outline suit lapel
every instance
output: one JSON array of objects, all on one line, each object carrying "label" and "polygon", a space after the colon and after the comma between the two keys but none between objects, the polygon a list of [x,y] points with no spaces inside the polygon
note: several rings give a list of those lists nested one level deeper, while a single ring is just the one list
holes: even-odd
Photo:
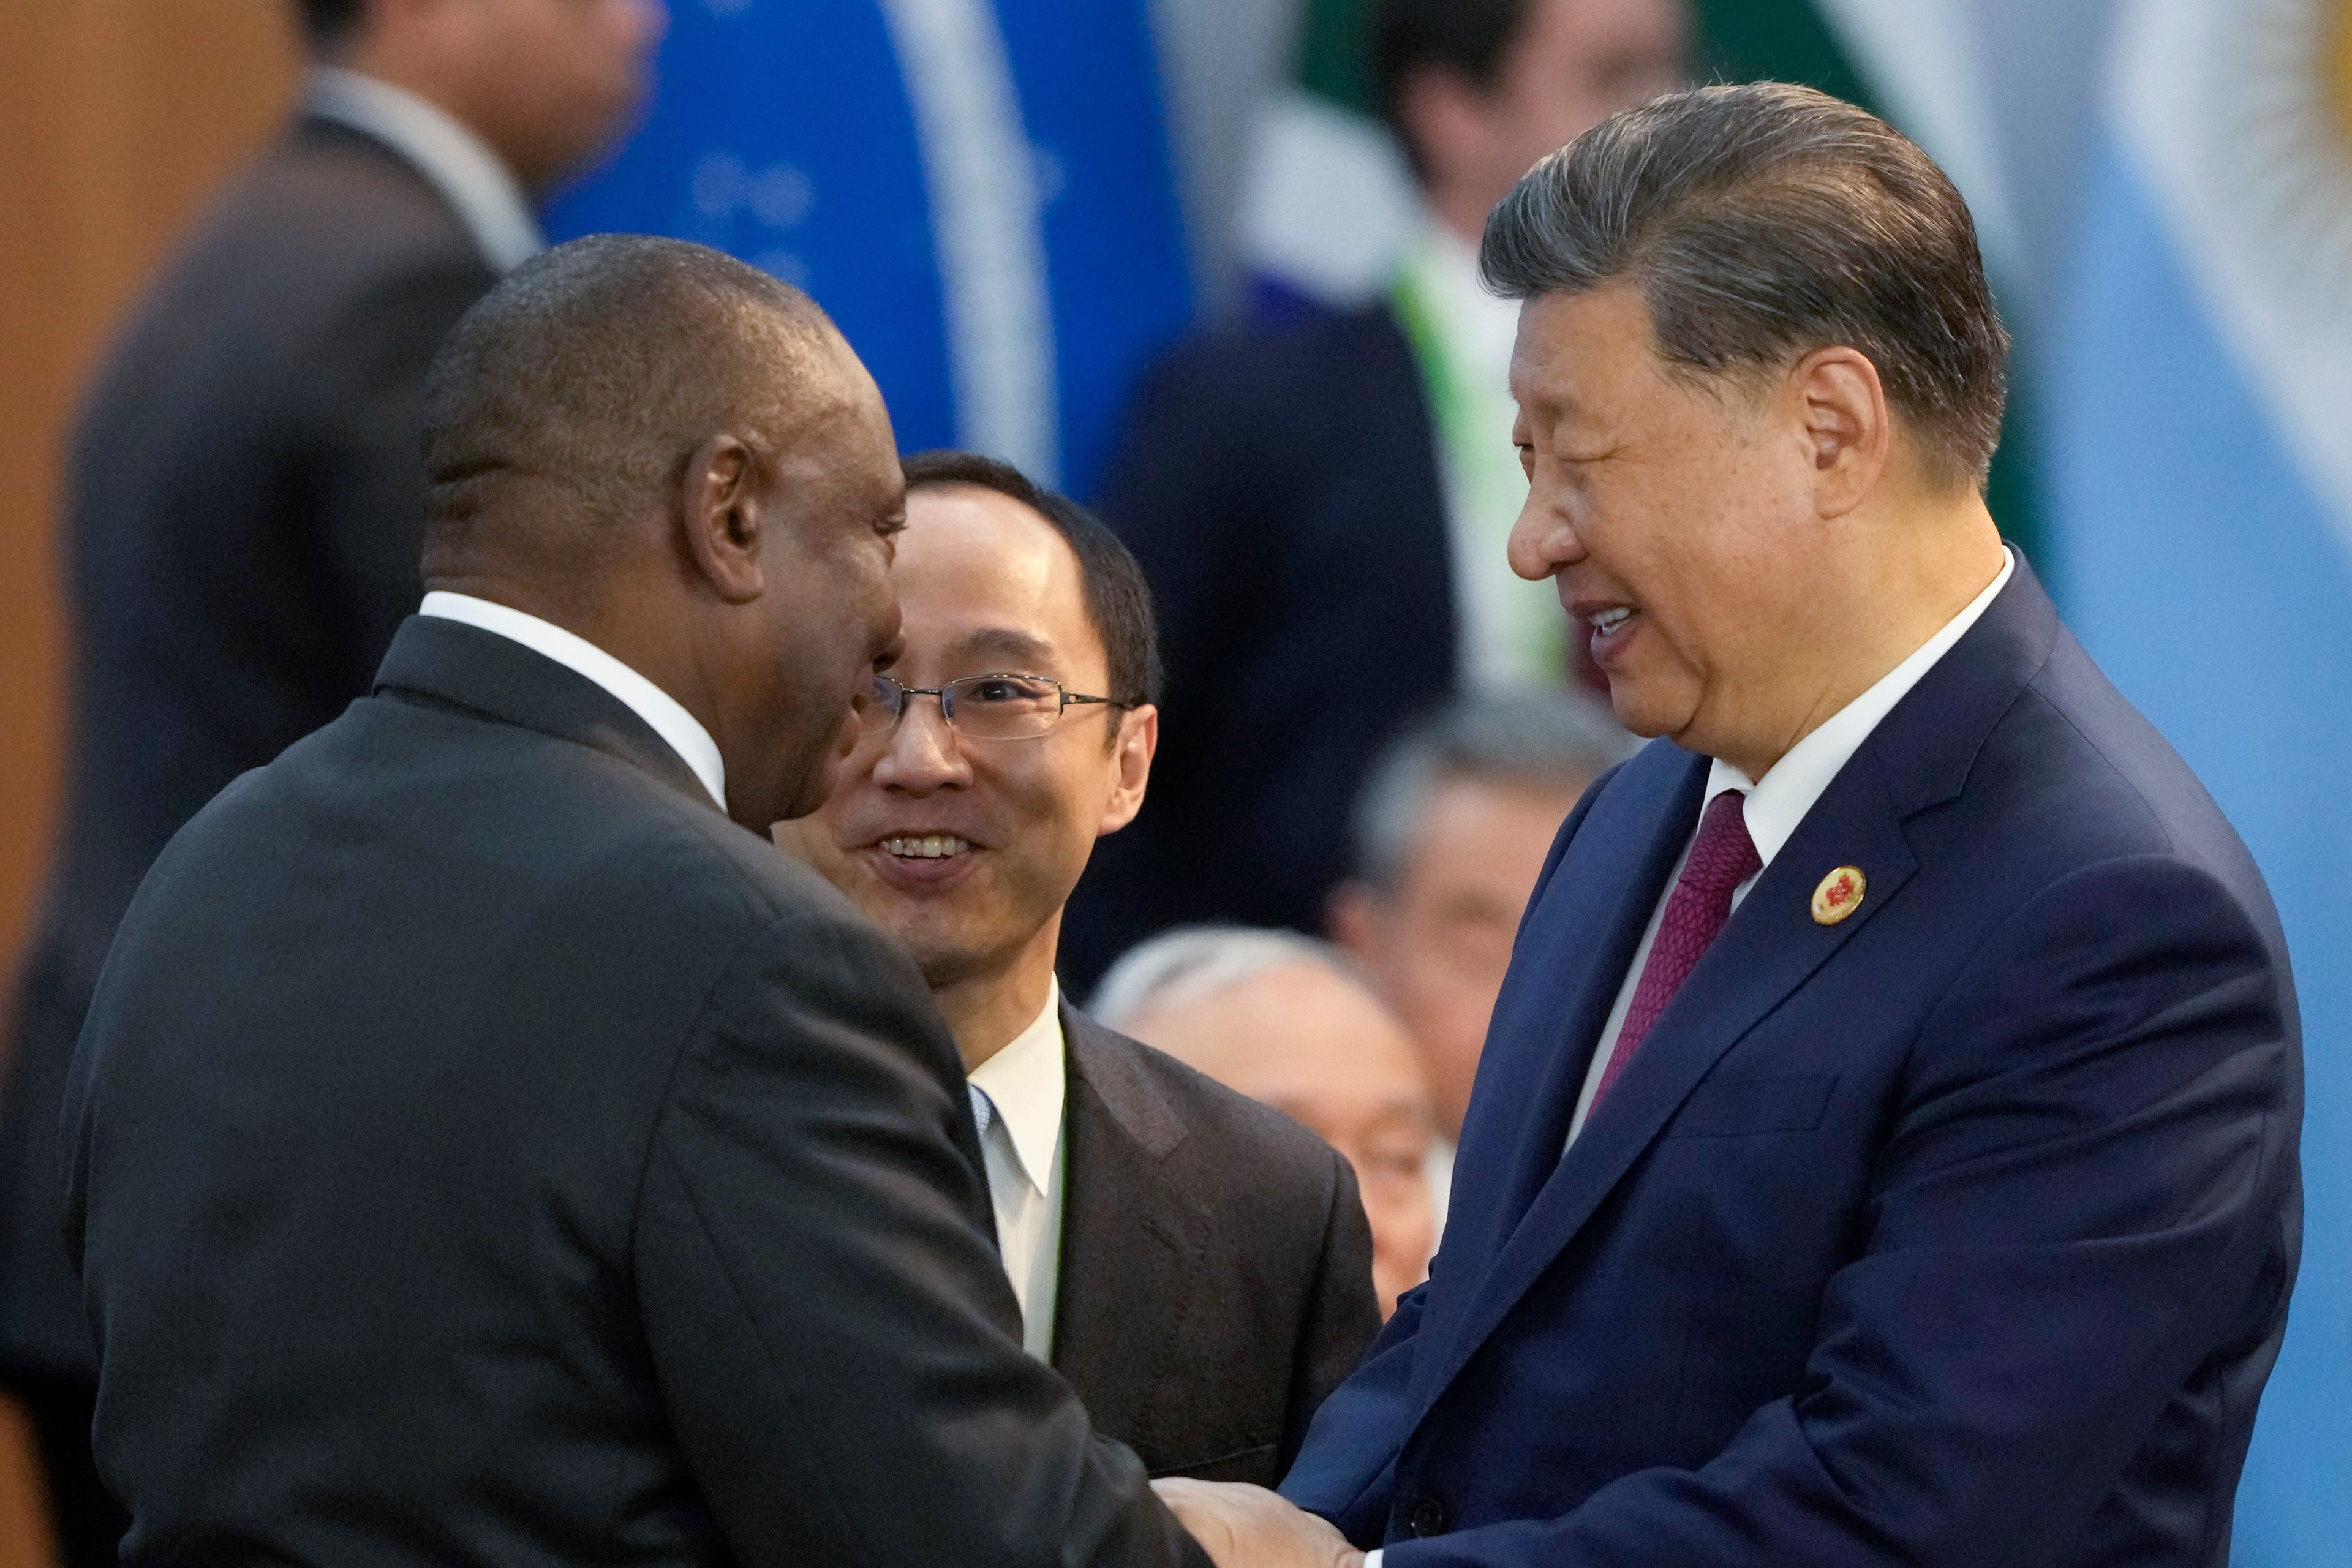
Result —
[{"label": "suit lapel", "polygon": [[[1590,1051],[1561,1051],[1578,1069],[1547,1082],[1541,1141],[1521,1152],[1538,1184],[1534,1197],[1464,1311],[1461,1325],[1428,1383],[1422,1408],[1434,1403],[1456,1371],[1572,1239],[1716,1062],[1884,910],[1917,868],[1874,766],[1848,767],[1768,868],[1652,1029],[1564,1158],[1565,1105],[1571,1115]],[[1861,908],[1837,925],[1819,925],[1810,913],[1811,889],[1823,872],[1849,863],[1865,870],[1869,890]],[[1609,988],[1611,1001],[1624,972],[1621,963]]]},{"label": "suit lapel", "polygon": [[1512,1075],[1520,1093],[1530,1081],[1537,1086],[1534,1115],[1521,1113],[1522,1131],[1512,1164],[1512,1184],[1501,1212],[1504,1234],[1517,1224],[1557,1164],[1591,1051],[1647,922],[1692,827],[1707,768],[1706,760],[1672,747],[1654,748],[1658,760],[1619,802],[1600,802],[1578,837],[1593,840],[1591,853],[1572,853],[1557,873],[1568,906],[1547,913],[1542,931],[1528,932],[1528,946],[1542,952],[1552,931],[1603,931],[1602,941],[1586,942],[1588,955],[1563,1005],[1556,989],[1539,1004],[1551,1019],[1550,1028],[1533,1032],[1545,1061],[1540,1074]]},{"label": "suit lapel", "polygon": [[[1062,1015],[1070,1071],[1063,1227],[1053,1364],[1077,1392],[1097,1426],[1152,1457],[1154,1394],[1172,1365],[1202,1251],[1202,1219],[1159,1174],[1160,1164],[1184,1137],[1181,1124],[1156,1089],[1100,1038],[1098,1026],[1066,1005]],[[1154,1320],[1169,1330],[1140,1344],[1131,1331],[1135,1305],[1150,1302]]]},{"label": "suit lapel", "polygon": [[[1465,1151],[1507,1150],[1500,1163],[1476,1158],[1457,1163],[1444,1243],[1432,1270],[1439,1282],[1426,1308],[1432,1342],[1441,1342],[1556,1167],[1591,1047],[1611,1008],[1617,987],[1695,819],[1707,761],[1660,742],[1626,764],[1593,803],[1517,937],[1514,962],[1496,1005],[1465,1128]],[[1442,1363],[1423,1357],[1415,1383],[1433,1380]]]}]

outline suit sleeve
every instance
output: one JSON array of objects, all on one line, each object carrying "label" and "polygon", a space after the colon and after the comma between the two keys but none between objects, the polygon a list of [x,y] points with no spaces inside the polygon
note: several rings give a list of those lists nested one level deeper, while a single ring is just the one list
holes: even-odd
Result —
[{"label": "suit sleeve", "polygon": [[1296,1357],[1280,1460],[1286,1470],[1299,1452],[1315,1413],[1355,1369],[1381,1327],[1372,1277],[1369,1224],[1350,1165],[1335,1152],[1331,1156],[1331,1192],[1318,1247],[1313,1289]]},{"label": "suit sleeve", "polygon": [[1383,1568],[1567,1564],[1642,1565],[1932,1563],[2058,1563],[2171,1401],[2217,1346],[2257,1342],[2282,1310],[2293,1257],[2285,1224],[2296,1156],[2296,1053],[2271,952],[2240,905],[2208,874],[2168,858],[2111,861],[2054,882],[2001,926],[1972,959],[1917,1037],[1864,1214],[1861,1254],[1829,1281],[1803,1394],[1758,1409],[1724,1451],[1697,1469],[1655,1468],[1618,1479],[1565,1515],[1486,1526],[1389,1547]]},{"label": "suit sleeve", "polygon": [[[1392,1499],[1395,1464],[1411,1425],[1410,1391],[1417,1331],[1431,1286],[1426,1282],[1401,1298],[1398,1307],[1353,1375],[1323,1403],[1279,1490],[1294,1504],[1328,1519],[1360,1547],[1376,1547],[1385,1529]],[[1532,910],[1592,805],[1622,765],[1604,772],[1587,790],[1563,824],[1546,859],[1528,907]],[[1432,1265],[1433,1276],[1444,1266],[1443,1250]]]},{"label": "suit sleeve", "polygon": [[1378,1544],[1391,1509],[1396,1463],[1409,1423],[1409,1397],[1416,1340],[1429,1287],[1426,1283],[1406,1293],[1354,1373],[1325,1400],[1314,1416],[1300,1452],[1277,1490],[1296,1506],[1326,1518],[1360,1547]]},{"label": "suit sleeve", "polygon": [[635,1242],[639,1302],[663,1396],[688,1464],[737,1559],[747,1564],[830,1563],[867,1565],[1206,1564],[1206,1558],[1155,1500],[1132,1453],[1095,1435],[1069,1386],[1021,1351],[1018,1310],[983,1220],[988,1212],[960,1071],[910,967],[877,937],[844,923],[779,931],[741,954],[715,991],[683,1056],[648,1153]]},{"label": "suit sleeve", "polygon": [[496,280],[479,260],[454,256],[436,263],[419,263],[387,277],[359,295],[330,332],[312,378],[320,450],[310,473],[313,567],[341,637],[352,690],[364,690],[401,621],[415,611],[423,593],[420,563],[426,490],[422,448],[423,401],[428,372],[439,347],[459,318]]}]

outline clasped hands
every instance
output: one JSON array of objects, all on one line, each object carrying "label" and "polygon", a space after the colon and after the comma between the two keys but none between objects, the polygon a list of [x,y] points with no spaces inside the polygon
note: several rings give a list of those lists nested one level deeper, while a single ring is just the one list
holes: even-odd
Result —
[{"label": "clasped hands", "polygon": [[1151,1482],[1154,1490],[1219,1568],[1361,1568],[1365,1557],[1326,1521],[1299,1510],[1273,1492],[1254,1485],[1169,1479]]}]

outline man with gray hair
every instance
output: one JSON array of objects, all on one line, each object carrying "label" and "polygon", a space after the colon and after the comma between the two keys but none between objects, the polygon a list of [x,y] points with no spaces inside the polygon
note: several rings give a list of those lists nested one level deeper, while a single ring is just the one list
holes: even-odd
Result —
[{"label": "man with gray hair", "polygon": [[1522,303],[1511,378],[1530,494],[1509,553],[1586,627],[1621,721],[1656,742],[1600,780],[1562,828],[1517,939],[1462,1141],[1447,1244],[1357,1374],[1326,1404],[1282,1492],[1166,1489],[1222,1568],[1295,1563],[1402,1568],[1739,1565],[2223,1568],[2236,1484],[2300,1254],[2300,1029],[2283,936],[2259,870],[2198,781],[2093,665],[1987,510],[1980,489],[2001,421],[2006,347],[1965,203],[1921,151],[1872,115],[1807,89],[1761,83],[1671,95],[1609,121],[1531,170],[1489,219],[1482,258],[1488,284]]},{"label": "man with gray hair", "polygon": [[1435,1220],[1423,1173],[1432,1139],[1430,1101],[1419,1062],[1407,1036],[1345,955],[1328,944],[1287,930],[1200,925],[1174,930],[1139,944],[1114,964],[1093,998],[1092,1011],[1106,1024],[1165,1052],[1213,1079],[1297,1119],[1336,1148],[1351,1164],[1371,1231],[1375,1292],[1383,1318],[1423,1278],[1432,1248]]},{"label": "man with gray hair", "polygon": [[1464,699],[1425,715],[1383,752],[1355,807],[1352,875],[1332,894],[1328,928],[1411,1033],[1430,1082],[1439,1134],[1430,1164],[1432,1196],[1442,1225],[1450,1190],[1452,1160],[1517,925],[1559,826],[1592,780],[1629,754],[1632,739],[1607,711],[1580,696],[1531,694]]}]

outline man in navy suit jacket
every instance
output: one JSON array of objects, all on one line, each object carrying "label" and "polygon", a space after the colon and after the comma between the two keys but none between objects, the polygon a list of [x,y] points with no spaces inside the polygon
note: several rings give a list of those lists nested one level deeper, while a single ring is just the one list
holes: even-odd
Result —
[{"label": "man in navy suit jacket", "polygon": [[1632,729],[1664,738],[1600,781],[1566,822],[1522,928],[1466,1121],[1444,1250],[1358,1373],[1323,1408],[1282,1494],[1172,1484],[1167,1493],[1223,1568],[1246,1565],[2157,1564],[2221,1568],[2256,1400],[2279,1347],[2299,1246],[2300,1037],[2282,935],[2258,871],[2195,778],[2092,665],[1984,510],[1979,487],[1999,428],[2005,350],[1964,204],[1919,150],[1864,113],[1806,89],[1768,85],[1679,94],[1613,120],[1532,171],[1488,225],[1484,270],[1524,306],[1513,376],[1533,493],[1510,544],[1521,574],[1557,578]]}]

